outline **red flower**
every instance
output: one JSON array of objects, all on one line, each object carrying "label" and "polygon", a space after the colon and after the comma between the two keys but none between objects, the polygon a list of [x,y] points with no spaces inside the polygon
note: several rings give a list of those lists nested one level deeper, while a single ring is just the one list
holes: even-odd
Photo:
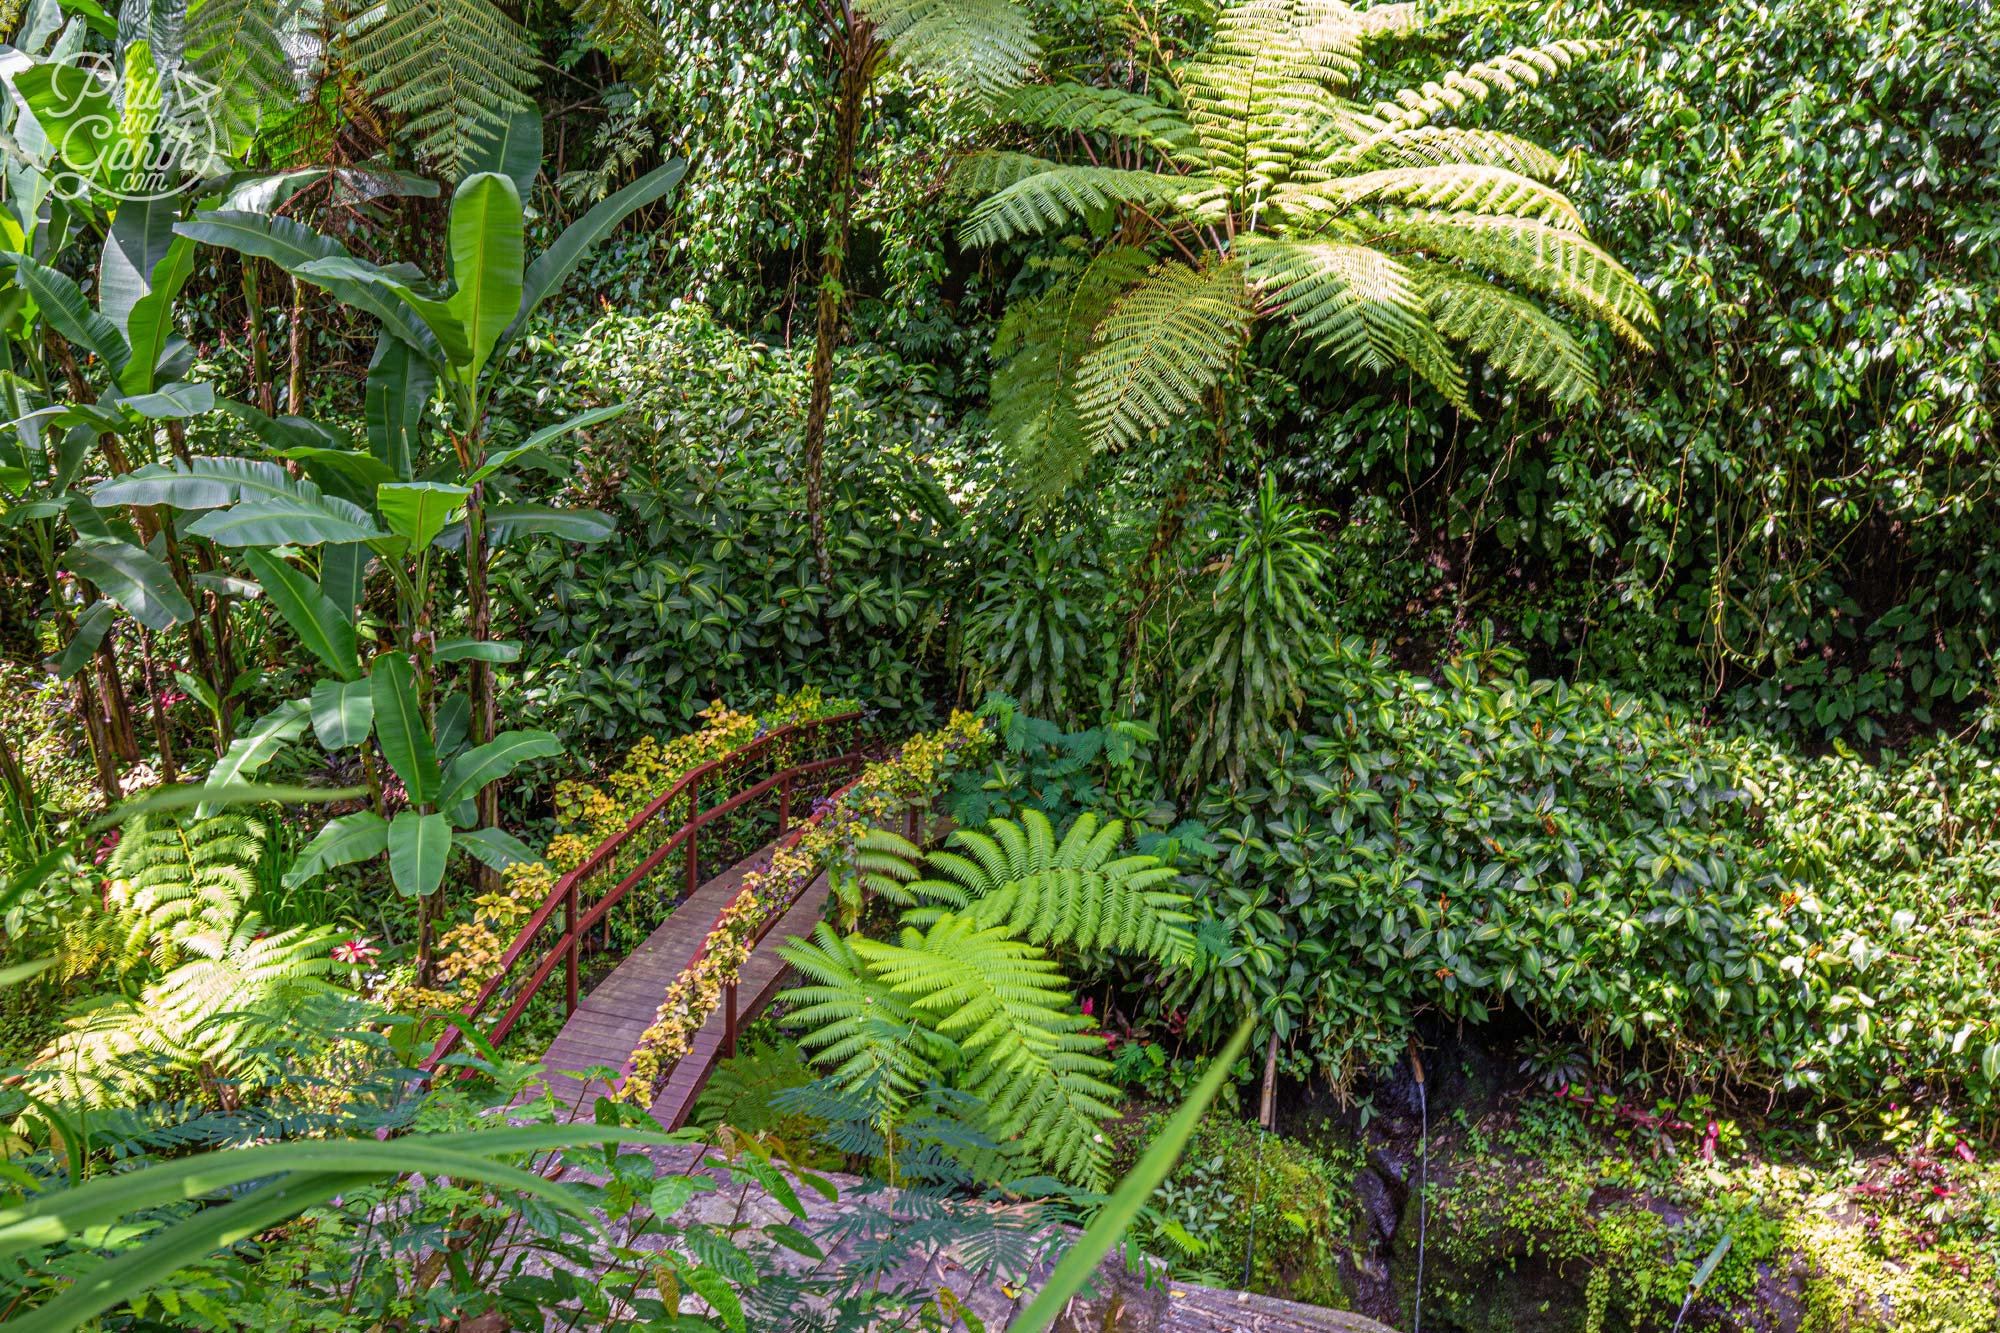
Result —
[{"label": "red flower", "polygon": [[356,937],[335,946],[331,952],[331,957],[337,962],[358,966],[367,964],[379,955],[380,950],[373,946],[369,937]]}]

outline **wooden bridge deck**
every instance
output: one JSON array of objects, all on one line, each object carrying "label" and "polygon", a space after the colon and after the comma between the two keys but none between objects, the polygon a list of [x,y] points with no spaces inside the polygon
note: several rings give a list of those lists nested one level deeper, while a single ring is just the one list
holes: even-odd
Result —
[{"label": "wooden bridge deck", "polygon": [[[668,986],[690,963],[722,909],[739,894],[745,874],[768,867],[776,843],[771,843],[698,887],[647,940],[586,995],[542,1058],[556,1100],[586,1113],[596,1096],[611,1091],[601,1079],[586,1080],[575,1076],[596,1066],[620,1069],[652,1021]],[[738,988],[738,1030],[779,992],[786,966],[773,947],[789,935],[807,936],[821,917],[829,885],[822,872],[768,934],[744,966]],[[671,1129],[683,1126],[722,1051],[725,1017],[720,1003],[651,1105],[652,1114]]]}]

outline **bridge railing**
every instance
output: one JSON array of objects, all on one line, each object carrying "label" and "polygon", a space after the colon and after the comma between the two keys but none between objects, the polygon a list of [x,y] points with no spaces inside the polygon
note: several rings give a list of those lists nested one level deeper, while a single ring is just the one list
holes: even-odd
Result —
[{"label": "bridge railing", "polygon": [[[496,1045],[508,1035],[560,969],[566,1017],[578,1006],[582,957],[597,931],[605,948],[610,946],[612,913],[624,904],[642,929],[651,930],[702,883],[704,869],[720,870],[775,836],[782,837],[868,758],[860,747],[859,712],[801,722],[777,729],[682,775],[576,867],[559,878],[502,955],[497,968],[459,1013],[473,1026],[492,1008],[506,1006],[486,1037]],[[458,1045],[462,1035],[455,1027],[440,1038],[421,1067],[430,1072]],[[704,808],[703,798],[720,793],[723,798]]]}]

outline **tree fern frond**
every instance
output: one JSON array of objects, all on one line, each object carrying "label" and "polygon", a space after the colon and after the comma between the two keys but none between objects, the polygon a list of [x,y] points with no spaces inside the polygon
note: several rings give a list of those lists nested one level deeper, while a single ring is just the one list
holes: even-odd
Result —
[{"label": "tree fern frond", "polygon": [[459,175],[479,140],[498,133],[511,113],[532,106],[531,93],[539,79],[533,42],[528,32],[485,0],[382,0],[350,23],[346,40],[351,60],[362,73],[366,89],[382,108],[401,118],[419,153],[450,175]]},{"label": "tree fern frond", "polygon": [[639,79],[655,79],[667,71],[670,59],[657,14],[647,0],[573,0],[572,9],[586,29],[593,44],[597,46],[625,73]]},{"label": "tree fern frond", "polygon": [[1070,82],[1051,85],[1028,85],[1012,91],[991,109],[993,118],[1039,129],[1098,134],[1134,140],[1168,157],[1195,145],[1194,130],[1182,115],[1151,97],[1124,89],[1096,87]]},{"label": "tree fern frond", "polygon": [[1030,177],[1056,168],[1060,164],[1032,154],[1008,150],[990,149],[969,153],[955,160],[945,178],[944,189],[948,196],[982,198],[994,194]]},{"label": "tree fern frond", "polygon": [[1314,165],[1317,172],[1336,174],[1364,167],[1419,167],[1463,164],[1502,167],[1545,183],[1556,178],[1562,170],[1561,158],[1539,145],[1502,131],[1426,125],[1414,128],[1385,130],[1342,146]]},{"label": "tree fern frond", "polygon": [[1590,355],[1563,324],[1520,295],[1436,266],[1427,266],[1422,275],[1429,292],[1432,318],[1443,335],[1463,343],[1509,375],[1533,385],[1563,407],[1581,406],[1596,401],[1598,378]]},{"label": "tree fern frond", "polygon": [[1442,79],[1399,91],[1393,101],[1378,102],[1372,111],[1384,130],[1412,129],[1473,102],[1485,102],[1496,89],[1509,94],[1562,73],[1580,61],[1609,47],[1609,43],[1563,38],[1534,47],[1519,47],[1505,54],[1446,74]]},{"label": "tree fern frond", "polygon": [[1568,198],[1553,188],[1506,168],[1456,164],[1445,166],[1387,168],[1315,183],[1284,186],[1274,193],[1271,205],[1309,226],[1317,217],[1371,201],[1386,201],[1442,211],[1468,211],[1534,219],[1565,230],[1583,232],[1583,222]]},{"label": "tree fern frond", "polygon": [[1147,171],[1072,165],[1052,165],[1047,169],[1022,178],[984,199],[968,216],[960,231],[961,243],[968,246],[988,245],[1043,233],[1092,216],[1107,214],[1121,204],[1131,204],[1149,212],[1185,212],[1212,194],[1199,180]]},{"label": "tree fern frond", "polygon": [[1416,371],[1458,405],[1466,406],[1466,388],[1462,369],[1429,319],[1426,296],[1405,266],[1370,246],[1335,242],[1288,242],[1260,238],[1244,247],[1246,268],[1262,299],[1294,322],[1304,335],[1342,364],[1372,373],[1400,363]]},{"label": "tree fern frond", "polygon": [[1228,376],[1240,358],[1252,320],[1240,262],[1226,260],[1194,266],[1171,260],[1161,265],[1117,302],[1098,327],[1098,342],[1078,366],[1077,393],[1078,409],[1095,443],[1114,449],[1140,439],[1147,430],[1166,427],[1200,401],[1202,394]]},{"label": "tree fern frond", "polygon": [[988,97],[1019,84],[1040,54],[1030,14],[1017,0],[862,0],[858,7],[901,63]]},{"label": "tree fern frond", "polygon": [[1018,302],[1009,309],[993,347],[998,364],[991,379],[989,427],[1007,453],[1015,488],[1034,500],[1058,495],[1081,479],[1093,455],[1075,399],[1076,369],[1089,349],[1097,326],[1120,294],[1144,277],[1153,259],[1138,247],[1112,246],[1096,254],[1074,275],[1038,299]]},{"label": "tree fern frond", "polygon": [[1555,298],[1588,317],[1600,319],[1640,351],[1652,349],[1640,326],[1658,327],[1651,299],[1630,272],[1582,235],[1528,219],[1480,214],[1442,213],[1420,210],[1384,209],[1380,216],[1383,239],[1483,269]]},{"label": "tree fern frond", "polygon": [[187,14],[184,59],[188,69],[217,88],[216,104],[225,133],[240,140],[253,136],[269,114],[297,103],[300,93],[296,65],[317,43],[320,5],[289,0],[198,0]]}]

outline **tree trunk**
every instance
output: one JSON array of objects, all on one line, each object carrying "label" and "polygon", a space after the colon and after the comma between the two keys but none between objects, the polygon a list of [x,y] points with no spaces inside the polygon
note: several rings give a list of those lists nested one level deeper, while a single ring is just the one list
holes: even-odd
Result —
[{"label": "tree trunk", "polygon": [[[490,531],[484,519],[483,483],[474,483],[468,509],[468,540],[471,546],[468,579],[471,638],[476,642],[487,642],[491,636],[491,600],[488,585],[488,569],[490,558]],[[494,739],[498,722],[492,664],[475,658],[470,665],[468,684],[472,743],[481,745]],[[482,829],[498,827],[498,783],[488,783],[475,797],[477,827]],[[502,885],[498,870],[482,862],[477,871],[482,893],[496,892]]]},{"label": "tree trunk", "polygon": [[150,704],[151,719],[160,760],[162,781],[168,785],[178,781],[178,772],[172,748],[169,722],[164,704],[154,648],[154,635],[151,630],[140,627],[144,688]]},{"label": "tree trunk", "polygon": [[274,389],[259,286],[254,259],[246,255],[241,262],[242,288],[245,297],[252,361],[253,388],[259,408],[268,416],[275,413]]},{"label": "tree trunk", "polygon": [[830,406],[833,359],[845,305],[844,270],[855,191],[855,161],[868,88],[881,51],[870,23],[849,11],[845,31],[834,35],[834,51],[840,74],[820,279],[817,290],[815,343],[804,445],[805,494],[818,581],[831,592],[832,568],[825,528],[823,452]]},{"label": "tree trunk", "polygon": [[114,646],[114,635],[108,632],[99,645],[96,656],[96,668],[99,684],[106,706],[107,729],[120,760],[127,765],[137,764],[142,758]]}]

